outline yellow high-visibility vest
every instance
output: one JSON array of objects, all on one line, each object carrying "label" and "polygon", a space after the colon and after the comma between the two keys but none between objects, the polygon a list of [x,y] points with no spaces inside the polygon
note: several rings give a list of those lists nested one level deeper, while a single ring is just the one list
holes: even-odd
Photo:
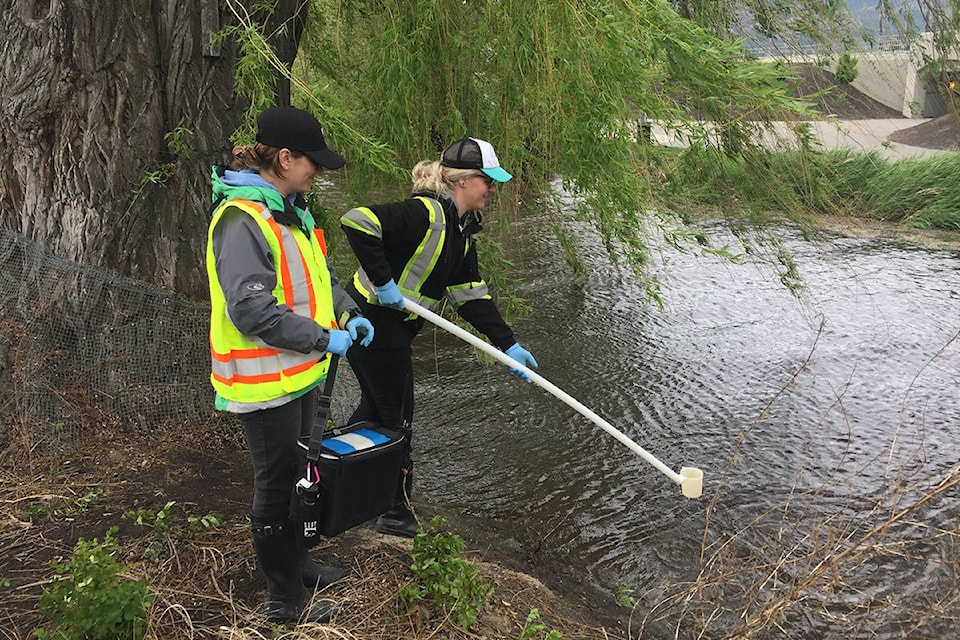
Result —
[{"label": "yellow high-visibility vest", "polygon": [[312,318],[323,327],[337,328],[334,311],[330,276],[326,261],[326,249],[322,230],[316,227],[309,238],[298,228],[279,224],[265,205],[256,201],[234,199],[223,202],[214,213],[208,232],[206,263],[210,288],[211,308],[210,340],[212,369],[210,382],[222,397],[234,402],[260,402],[272,400],[301,390],[325,377],[329,364],[329,354],[315,351],[305,354],[268,345],[258,337],[242,334],[228,317],[225,298],[216,273],[213,246],[214,230],[227,207],[234,207],[248,214],[256,221],[270,248],[278,281],[272,293],[278,303],[289,306],[295,313]]}]

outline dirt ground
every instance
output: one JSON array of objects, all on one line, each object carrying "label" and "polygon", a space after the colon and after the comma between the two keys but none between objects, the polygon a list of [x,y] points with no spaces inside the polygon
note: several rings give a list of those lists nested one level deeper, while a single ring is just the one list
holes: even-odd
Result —
[{"label": "dirt ground", "polygon": [[[865,95],[848,84],[837,84],[833,73],[811,65],[798,65],[792,68],[800,77],[794,95],[799,96],[811,96],[821,91],[826,94],[816,99],[823,114],[835,116],[838,120],[863,120],[904,118],[901,113]],[[960,119],[957,115],[947,114],[942,116],[921,121],[916,125],[896,132],[887,138],[890,142],[927,149],[940,150],[955,150],[960,142]]]},{"label": "dirt ground", "polygon": [[928,149],[947,151],[957,150],[960,139],[960,118],[953,114],[948,114],[927,120],[915,126],[895,132],[887,138],[890,142]]},{"label": "dirt ground", "polygon": [[[55,575],[49,562],[56,557],[68,562],[78,538],[103,540],[108,527],[117,526],[123,561],[131,566],[129,578],[147,578],[156,597],[148,619],[148,638],[241,637],[271,636],[256,610],[265,595],[263,577],[255,568],[246,517],[252,490],[252,471],[241,433],[219,427],[207,431],[190,430],[162,433],[91,434],[81,449],[65,455],[36,456],[18,465],[4,463],[0,488],[0,546],[0,638],[27,638],[46,621],[38,610],[41,593]],[[556,629],[567,639],[627,638],[631,609],[615,606],[613,594],[599,592],[537,550],[505,553],[467,538],[467,557],[479,567],[482,578],[494,587],[489,606],[469,632],[456,628],[450,620],[431,618],[429,609],[406,610],[396,603],[395,592],[415,579],[410,569],[411,541],[379,534],[367,523],[325,542],[312,552],[317,561],[346,567],[348,577],[323,594],[341,601],[345,609],[328,625],[311,628],[310,637],[418,639],[423,638],[519,638],[531,609],[538,608],[545,631]],[[192,531],[186,519],[220,513],[221,524],[209,530]],[[160,528],[152,517],[173,500],[168,527]],[[420,517],[427,520],[437,513],[429,505],[415,504]],[[138,510],[151,516],[143,526],[129,515]]]}]

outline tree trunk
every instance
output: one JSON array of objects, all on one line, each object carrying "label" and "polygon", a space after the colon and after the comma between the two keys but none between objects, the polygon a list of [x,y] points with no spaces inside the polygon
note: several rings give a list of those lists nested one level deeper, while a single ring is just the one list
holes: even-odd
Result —
[{"label": "tree trunk", "polygon": [[[230,42],[214,46],[209,37],[233,19],[226,0],[105,0],[94,3],[77,0],[5,0],[0,7],[0,223],[48,246],[60,257],[113,270],[200,299],[206,298],[206,277],[203,263],[210,202],[209,182],[210,166],[230,159],[229,136],[238,125],[245,107],[232,93],[236,48]],[[307,5],[302,0],[279,1],[271,24],[296,17],[292,24],[301,25]],[[301,28],[286,29],[272,42],[285,62],[292,62]],[[185,150],[172,152],[165,137],[176,131]],[[288,86],[281,81],[278,98],[288,102]],[[253,3],[228,0],[239,6]]]}]

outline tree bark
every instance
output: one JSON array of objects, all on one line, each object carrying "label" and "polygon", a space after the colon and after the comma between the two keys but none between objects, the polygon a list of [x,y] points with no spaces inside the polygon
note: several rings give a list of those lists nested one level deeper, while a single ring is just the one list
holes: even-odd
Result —
[{"label": "tree bark", "polygon": [[[7,0],[0,7],[0,223],[46,245],[59,257],[109,269],[201,299],[206,299],[206,275],[203,265],[210,201],[209,182],[210,166],[230,159],[229,136],[238,125],[246,105],[232,94],[236,49],[232,44],[212,45],[209,37],[232,19],[225,0],[104,0],[94,3],[77,0]],[[280,1],[270,22],[302,24],[306,9],[305,0]],[[283,30],[272,41],[284,61],[291,63],[297,49],[300,27]],[[186,152],[172,153],[164,136],[179,129]],[[289,100],[288,84],[280,80],[278,98],[284,103]],[[253,3],[231,0],[238,6]]]}]

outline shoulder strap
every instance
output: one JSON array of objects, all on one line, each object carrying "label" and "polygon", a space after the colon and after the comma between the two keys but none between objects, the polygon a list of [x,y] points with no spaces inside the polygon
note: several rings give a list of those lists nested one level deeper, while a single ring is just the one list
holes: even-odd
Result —
[{"label": "shoulder strap", "polygon": [[307,461],[314,462],[319,460],[323,436],[330,410],[330,405],[333,385],[335,380],[340,355],[331,354],[330,361],[323,390],[318,400],[318,414],[313,426],[307,457]]}]

